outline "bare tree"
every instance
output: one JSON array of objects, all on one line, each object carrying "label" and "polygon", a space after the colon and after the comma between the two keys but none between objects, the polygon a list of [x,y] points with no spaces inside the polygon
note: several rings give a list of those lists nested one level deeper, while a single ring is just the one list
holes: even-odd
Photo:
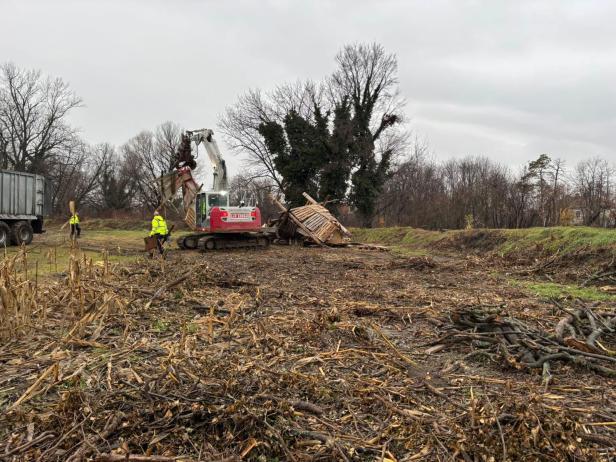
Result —
[{"label": "bare tree", "polygon": [[150,208],[156,207],[160,202],[160,187],[157,180],[161,175],[170,171],[173,167],[175,154],[179,146],[181,130],[178,125],[167,122],[160,125],[154,132],[148,131],[143,131],[132,138],[120,148],[125,168],[134,182],[130,189],[135,191],[141,204]]},{"label": "bare tree", "polygon": [[120,157],[113,146],[107,143],[103,143],[93,147],[94,154],[99,171],[95,177],[97,188],[93,194],[90,201],[97,211],[110,211],[126,210],[135,204],[134,198],[137,186],[127,165]]},{"label": "bare tree", "polygon": [[156,155],[156,162],[167,171],[172,168],[177,150],[181,140],[182,128],[177,124],[170,121],[166,121],[158,126],[155,131],[154,136],[155,140],[154,143]]},{"label": "bare tree", "polygon": [[361,129],[369,130],[373,141],[379,140],[382,133],[394,125],[391,119],[394,115],[399,122],[406,102],[400,96],[398,87],[397,66],[397,59],[394,53],[387,53],[382,45],[375,43],[369,45],[363,44],[346,45],[336,58],[338,68],[329,79],[328,92],[330,99],[335,102],[343,96],[351,98],[357,118],[361,119]]},{"label": "bare tree", "polygon": [[277,86],[273,91],[266,93],[259,90],[250,90],[239,97],[237,102],[228,108],[220,121],[219,125],[231,150],[237,154],[246,156],[247,165],[255,175],[271,179],[281,190],[283,180],[275,165],[275,156],[271,151],[259,130],[260,125],[269,122],[275,122],[282,123],[285,117],[289,112],[294,111],[307,120],[312,120],[315,106],[323,103],[323,87],[310,81]]},{"label": "bare tree", "polygon": [[103,170],[106,161],[105,157],[97,154],[96,148],[88,147],[83,141],[75,144],[61,154],[57,155],[46,163],[45,172],[46,176],[52,183],[52,205],[55,213],[62,213],[66,211],[70,200],[76,201],[79,206],[93,205],[93,193],[97,190],[99,176]]},{"label": "bare tree", "polygon": [[613,207],[613,182],[614,169],[606,160],[596,157],[591,159],[580,162],[576,167],[574,176],[575,192],[577,196],[583,205],[584,220],[586,225],[592,225],[600,218],[602,214]]},{"label": "bare tree", "polygon": [[259,207],[263,223],[279,214],[277,207],[272,202],[271,195],[278,196],[278,191],[276,185],[268,178],[256,177],[249,173],[236,175],[232,179],[230,185],[230,201],[233,205],[242,203]]},{"label": "bare tree", "polygon": [[444,192],[443,183],[440,169],[431,157],[429,147],[426,142],[415,138],[412,149],[409,154],[402,159],[395,165],[393,174],[384,186],[384,189],[379,199],[377,214],[383,220],[383,224],[402,226],[425,227],[433,228],[443,226],[442,208],[436,205],[443,199]]},{"label": "bare tree", "polygon": [[71,91],[67,83],[59,79],[43,78],[41,71],[27,71],[17,68],[14,64],[8,63],[0,66],[0,154],[2,167],[19,170],[42,173],[47,161],[53,157],[74,148],[76,135],[75,130],[66,123],[66,116],[73,109],[81,105],[82,100]]},{"label": "bare tree", "polygon": [[559,224],[560,215],[560,211],[563,207],[565,205],[563,199],[566,194],[566,190],[562,178],[565,173],[566,175],[565,166],[565,161],[559,158],[552,161],[552,183],[551,188],[550,209],[549,218],[547,223],[553,226]]},{"label": "bare tree", "polygon": [[158,162],[156,157],[154,143],[154,134],[149,131],[143,131],[131,139],[121,147],[123,158],[127,168],[130,172],[134,182],[136,191],[141,203],[146,206],[152,208],[157,206],[161,200],[159,188],[156,180],[160,175],[166,171],[165,167]]}]

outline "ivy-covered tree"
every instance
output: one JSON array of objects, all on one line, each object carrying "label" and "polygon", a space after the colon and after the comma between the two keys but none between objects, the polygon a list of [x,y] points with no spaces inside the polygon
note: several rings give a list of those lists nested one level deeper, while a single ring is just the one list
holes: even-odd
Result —
[{"label": "ivy-covered tree", "polygon": [[301,193],[305,192],[320,200],[344,199],[346,193],[352,162],[350,158],[349,144],[351,128],[350,115],[348,107],[337,107],[333,130],[328,129],[330,115],[315,104],[311,118],[302,117],[296,110],[291,110],[284,118],[283,124],[273,121],[265,122],[260,125],[259,130],[273,156],[273,162],[282,179],[282,188],[287,202],[293,205],[300,205],[306,201]]},{"label": "ivy-covered tree", "polygon": [[[324,201],[339,201],[345,198],[349,188],[349,180],[353,165],[353,159],[350,151],[353,134],[353,126],[351,118],[351,108],[348,98],[344,98],[335,106],[334,111],[331,134],[329,132],[324,147],[324,163],[321,170],[319,189],[319,198]],[[331,207],[335,209],[335,203]]]},{"label": "ivy-covered tree", "polygon": [[362,217],[364,226],[371,226],[377,199],[389,175],[393,156],[403,143],[405,134],[392,132],[401,120],[401,110],[404,102],[398,97],[397,84],[397,60],[395,54],[388,54],[382,46],[376,43],[371,45],[357,44],[346,46],[337,56],[338,69],[332,76],[330,84],[333,93],[350,100],[352,115],[353,139],[350,146],[356,169],[353,174],[350,200]]},{"label": "ivy-covered tree", "polygon": [[253,90],[242,96],[234,106],[228,109],[221,122],[221,127],[231,148],[248,155],[249,163],[256,168],[256,172],[268,177],[284,192],[286,200],[294,206],[304,201],[301,193],[305,191],[321,201],[348,199],[360,215],[365,226],[371,226],[375,211],[375,204],[389,175],[394,157],[406,148],[406,132],[400,129],[403,101],[398,95],[397,62],[395,55],[386,53],[383,47],[377,44],[353,44],[345,47],[337,56],[338,69],[320,85],[311,82],[283,85],[268,93]]},{"label": "ivy-covered tree", "polygon": [[268,147],[273,154],[274,163],[282,178],[283,191],[288,202],[293,205],[297,205],[304,201],[302,194],[305,191],[312,195],[318,192],[318,174],[322,161],[322,153],[315,142],[317,135],[316,127],[300,116],[297,112],[292,110],[285,116],[283,125],[273,121],[263,123],[259,129]]}]

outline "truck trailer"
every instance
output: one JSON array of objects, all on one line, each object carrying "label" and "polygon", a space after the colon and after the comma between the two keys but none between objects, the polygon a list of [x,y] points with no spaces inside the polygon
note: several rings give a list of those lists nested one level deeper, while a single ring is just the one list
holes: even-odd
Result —
[{"label": "truck trailer", "polygon": [[48,214],[50,203],[50,190],[44,177],[39,175],[16,171],[0,170],[0,247],[11,245],[30,244],[34,234],[44,233],[44,217]]}]

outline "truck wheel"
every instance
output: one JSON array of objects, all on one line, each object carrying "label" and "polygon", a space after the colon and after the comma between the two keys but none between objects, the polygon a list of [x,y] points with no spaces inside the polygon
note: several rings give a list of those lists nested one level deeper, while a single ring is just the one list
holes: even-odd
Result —
[{"label": "truck wheel", "polygon": [[5,223],[4,222],[0,222],[0,247],[10,246],[10,230],[9,226]]},{"label": "truck wheel", "polygon": [[33,238],[33,230],[31,226],[28,222],[24,221],[18,221],[12,225],[11,230],[11,240],[13,244],[18,245],[23,245],[21,244],[29,245]]}]

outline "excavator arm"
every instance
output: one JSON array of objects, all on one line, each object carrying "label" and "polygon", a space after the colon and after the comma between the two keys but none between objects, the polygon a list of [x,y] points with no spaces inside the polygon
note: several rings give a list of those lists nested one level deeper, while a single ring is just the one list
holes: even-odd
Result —
[{"label": "excavator arm", "polygon": [[228,184],[226,164],[221,154],[217,144],[213,136],[213,131],[210,129],[199,129],[201,130],[187,131],[186,133],[195,144],[198,147],[201,143],[205,148],[211,163],[213,172],[213,191],[226,191],[228,188]]},{"label": "excavator arm", "polygon": [[165,204],[174,197],[178,190],[182,190],[184,214],[184,220],[191,230],[196,230],[195,200],[203,185],[198,185],[192,174],[192,170],[196,168],[196,157],[192,153],[191,142],[195,143],[197,147],[203,144],[212,165],[213,173],[213,190],[222,192],[227,190],[228,186],[226,165],[215,140],[211,129],[202,129],[191,131],[187,131],[183,134],[174,164],[174,171],[159,178],[162,198],[161,204]]}]

